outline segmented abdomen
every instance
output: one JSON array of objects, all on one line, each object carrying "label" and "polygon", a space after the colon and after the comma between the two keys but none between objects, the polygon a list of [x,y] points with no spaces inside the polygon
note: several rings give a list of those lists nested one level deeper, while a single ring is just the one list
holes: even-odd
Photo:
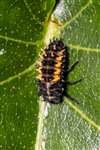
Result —
[{"label": "segmented abdomen", "polygon": [[47,48],[44,49],[44,53],[41,60],[39,64],[39,66],[37,70],[38,74],[37,78],[39,83],[39,94],[43,97],[44,101],[48,101],[48,102],[57,104],[58,103],[62,102],[63,95],[64,91],[65,80],[66,66],[66,50],[67,50],[64,45],[62,41],[58,40],[55,40],[49,44]]}]

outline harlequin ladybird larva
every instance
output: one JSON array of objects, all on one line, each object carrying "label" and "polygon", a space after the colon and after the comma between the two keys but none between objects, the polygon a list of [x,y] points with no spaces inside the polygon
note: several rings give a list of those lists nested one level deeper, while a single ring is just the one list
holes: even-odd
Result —
[{"label": "harlequin ladybird larva", "polygon": [[81,80],[78,80],[72,83],[66,81],[68,73],[75,67],[78,62],[78,61],[74,63],[70,69],[69,68],[69,60],[68,49],[61,40],[57,40],[57,39],[50,42],[50,44],[45,48],[44,49],[44,53],[41,59],[37,69],[37,74],[38,72],[37,78],[39,86],[39,95],[43,97],[43,100],[48,102],[50,103],[57,104],[63,102],[63,97],[66,96],[72,100],[76,101],[78,103],[76,99],[68,95],[66,91],[67,84],[74,84],[80,81]]}]

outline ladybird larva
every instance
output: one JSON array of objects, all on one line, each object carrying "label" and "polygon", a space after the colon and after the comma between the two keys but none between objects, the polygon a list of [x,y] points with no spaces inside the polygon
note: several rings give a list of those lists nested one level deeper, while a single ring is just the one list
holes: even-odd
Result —
[{"label": "ladybird larva", "polygon": [[[65,96],[65,95],[71,99],[72,100],[76,100],[73,97],[69,96],[66,92],[66,84],[67,86],[66,79],[67,75],[69,71],[68,70],[69,62],[69,58],[68,49],[61,40],[57,40],[57,39],[50,42],[50,44],[44,49],[44,53],[41,59],[38,67],[37,70],[38,75],[37,76],[39,87],[39,95],[43,97],[43,100],[49,102],[49,103],[58,104],[62,102],[63,102],[63,96]],[[74,67],[78,62],[78,61],[73,65]]]}]

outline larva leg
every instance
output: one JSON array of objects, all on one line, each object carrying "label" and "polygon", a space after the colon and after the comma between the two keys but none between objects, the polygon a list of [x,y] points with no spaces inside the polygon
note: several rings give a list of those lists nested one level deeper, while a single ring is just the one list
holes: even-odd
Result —
[{"label": "larva leg", "polygon": [[73,101],[78,104],[80,104],[79,100],[73,97],[68,94],[65,95],[65,96],[72,101]]},{"label": "larva leg", "polygon": [[77,79],[79,80],[71,81],[70,81],[65,82],[69,85],[74,85],[82,81],[84,79]]},{"label": "larva leg", "polygon": [[80,61],[76,61],[67,71],[69,73],[74,69],[79,62]]}]

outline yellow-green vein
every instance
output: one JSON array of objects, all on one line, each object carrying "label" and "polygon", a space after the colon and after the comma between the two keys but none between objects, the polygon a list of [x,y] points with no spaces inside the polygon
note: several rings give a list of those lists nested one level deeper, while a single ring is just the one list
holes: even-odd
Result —
[{"label": "yellow-green vein", "polygon": [[71,22],[75,21],[82,13],[92,2],[93,1],[89,0],[86,5],[83,6],[78,13],[74,16],[61,27],[61,29],[63,29],[70,24],[71,24]]},{"label": "yellow-green vein", "polygon": [[[29,45],[36,45],[40,43],[42,41],[39,41],[33,42],[20,40],[9,37],[1,35],[0,34],[0,38],[6,40],[6,41],[10,41],[22,44]],[[100,48],[95,48],[83,47],[79,45],[68,44],[67,43],[68,47],[79,50],[87,51],[91,51],[100,52]]]},{"label": "yellow-green vein", "polygon": [[82,47],[79,45],[68,44],[68,47],[79,50],[87,51],[100,52],[100,48],[92,48],[86,47]]},{"label": "yellow-green vein", "polygon": [[70,106],[72,108],[85,120],[92,126],[98,130],[100,130],[100,126],[98,125],[92,120],[82,111],[68,100],[66,99],[63,101]]},{"label": "yellow-green vein", "polygon": [[0,35],[0,38],[6,40],[6,41],[10,41],[19,43],[27,45],[34,45],[38,43],[40,41],[34,42],[32,42],[20,40],[9,37],[8,36]]},{"label": "yellow-green vein", "polygon": [[23,75],[24,75],[29,72],[33,70],[31,69],[33,69],[35,64],[33,64],[26,69],[20,73],[19,73],[16,75],[10,77],[5,80],[1,81],[0,84],[1,85],[5,84],[17,78],[19,78]]}]

